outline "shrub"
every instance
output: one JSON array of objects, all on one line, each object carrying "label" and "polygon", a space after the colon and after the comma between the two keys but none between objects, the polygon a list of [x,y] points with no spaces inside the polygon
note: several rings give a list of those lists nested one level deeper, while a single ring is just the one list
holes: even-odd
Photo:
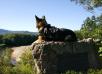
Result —
[{"label": "shrub", "polygon": [[6,48],[4,52],[3,50],[1,57],[0,55],[0,74],[35,74],[34,71],[34,64],[31,51],[30,49],[26,49],[28,50],[23,54],[21,58],[22,60],[19,62],[14,66],[12,65],[10,61],[11,61],[11,49],[7,48],[7,50]]},{"label": "shrub", "polygon": [[11,53],[11,49],[7,48],[3,51],[2,52],[0,56],[0,74],[10,74],[11,69],[12,71],[11,66],[12,68],[10,61]]}]

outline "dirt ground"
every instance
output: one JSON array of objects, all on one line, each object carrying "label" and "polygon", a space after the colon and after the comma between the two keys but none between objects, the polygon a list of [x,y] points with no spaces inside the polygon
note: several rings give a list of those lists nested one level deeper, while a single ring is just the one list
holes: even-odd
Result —
[{"label": "dirt ground", "polygon": [[20,58],[23,53],[29,48],[30,48],[30,45],[26,46],[13,47],[11,48],[13,51],[11,55],[11,63],[15,65],[17,61],[20,61]]}]

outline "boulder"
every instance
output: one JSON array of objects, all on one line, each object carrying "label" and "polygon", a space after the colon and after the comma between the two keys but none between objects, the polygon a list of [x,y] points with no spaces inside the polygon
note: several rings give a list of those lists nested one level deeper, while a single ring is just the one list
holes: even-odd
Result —
[{"label": "boulder", "polygon": [[35,67],[37,74],[58,74],[63,73],[69,70],[82,71],[84,71],[88,69],[89,68],[97,68],[99,67],[98,56],[97,52],[97,48],[95,44],[96,43],[90,42],[82,42],[84,41],[80,42],[82,41],[76,42],[56,42],[50,41],[52,42],[37,43],[33,43],[32,46],[33,54],[35,65]]}]

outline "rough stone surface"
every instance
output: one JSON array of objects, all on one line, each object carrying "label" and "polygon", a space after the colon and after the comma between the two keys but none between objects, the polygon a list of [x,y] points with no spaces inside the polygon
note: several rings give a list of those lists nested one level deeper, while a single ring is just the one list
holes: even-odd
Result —
[{"label": "rough stone surface", "polygon": [[58,74],[63,73],[68,70],[74,70],[79,71],[82,70],[80,71],[84,70],[83,71],[88,69],[89,68],[95,68],[99,67],[98,58],[96,47],[94,43],[90,42],[69,42],[71,43],[65,42],[45,42],[43,43],[33,43],[32,45],[33,55],[35,63],[35,66],[37,74]]}]

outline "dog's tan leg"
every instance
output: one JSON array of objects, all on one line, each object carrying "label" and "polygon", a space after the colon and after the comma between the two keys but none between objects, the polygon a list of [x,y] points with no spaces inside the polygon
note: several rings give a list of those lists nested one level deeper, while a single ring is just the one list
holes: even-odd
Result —
[{"label": "dog's tan leg", "polygon": [[41,43],[45,41],[43,36],[38,36],[38,39],[33,43]]}]

